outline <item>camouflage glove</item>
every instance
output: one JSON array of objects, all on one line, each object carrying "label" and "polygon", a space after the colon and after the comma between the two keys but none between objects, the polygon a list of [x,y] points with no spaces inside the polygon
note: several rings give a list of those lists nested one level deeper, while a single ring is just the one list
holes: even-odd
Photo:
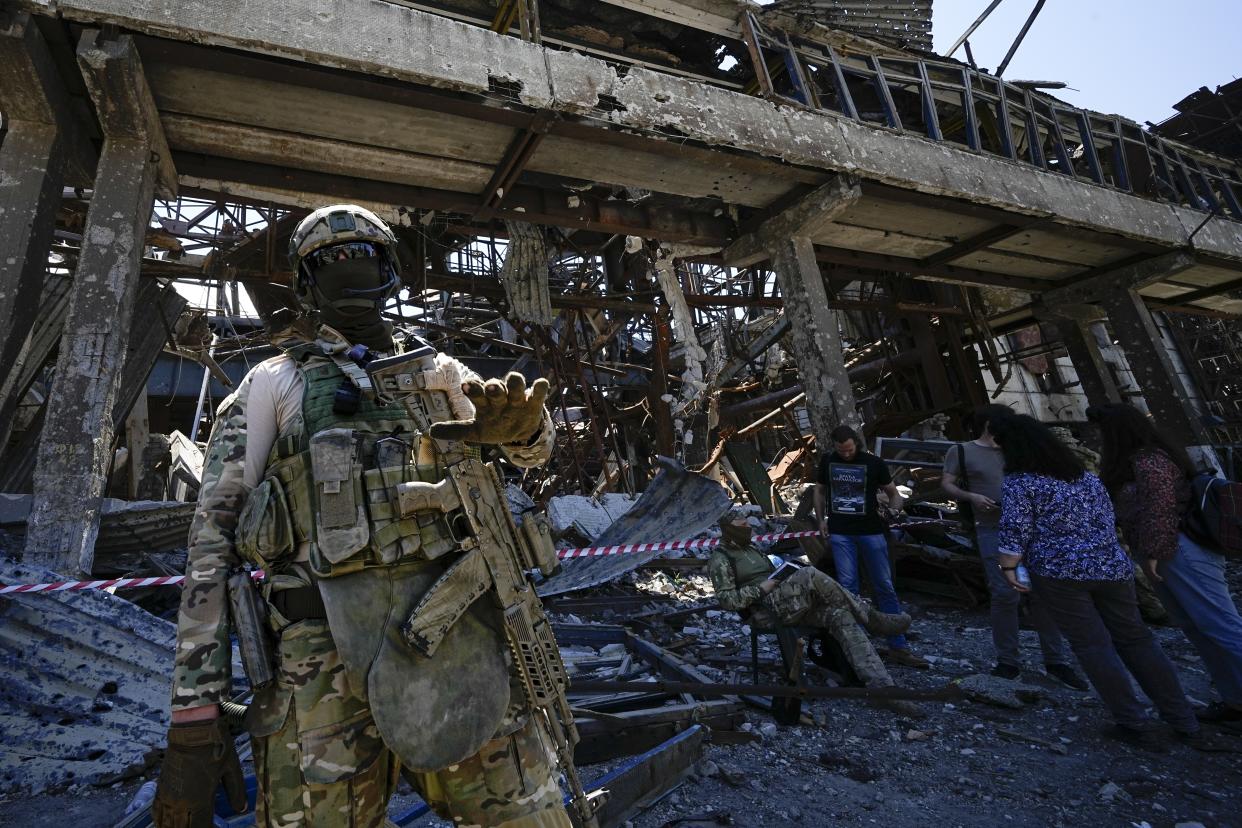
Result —
[{"label": "camouflage glove", "polygon": [[152,808],[153,823],[158,828],[212,828],[216,789],[222,783],[234,813],[244,813],[247,809],[247,797],[241,765],[226,720],[222,717],[210,721],[171,725],[168,735],[168,743]]},{"label": "camouflage glove", "polygon": [[525,443],[538,433],[542,425],[545,401],[550,386],[546,379],[537,379],[528,390],[523,375],[511,371],[503,381],[492,379],[485,382],[474,380],[463,384],[463,390],[476,409],[475,420],[439,422],[431,426],[430,433],[433,438],[447,440],[458,440],[472,443],[498,445]]}]

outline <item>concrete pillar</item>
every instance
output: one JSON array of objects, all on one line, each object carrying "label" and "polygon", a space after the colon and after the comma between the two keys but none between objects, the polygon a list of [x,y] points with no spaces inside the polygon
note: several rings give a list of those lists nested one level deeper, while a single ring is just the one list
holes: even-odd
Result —
[{"label": "concrete pillar", "polygon": [[[75,121],[64,84],[44,40],[28,13],[0,10],[0,109],[4,114],[7,130],[0,148],[0,244],[0,362],[6,372],[15,366],[37,313],[57,211],[65,182],[83,178],[87,166],[93,164],[93,152],[82,128]],[[7,444],[20,392],[9,387],[0,402],[0,450]]]},{"label": "concrete pillar", "polygon": [[1201,422],[1199,413],[1190,402],[1190,396],[1173,363],[1170,353],[1144,300],[1135,289],[1120,289],[1101,295],[1101,303],[1107,313],[1118,342],[1125,352],[1127,360],[1156,424],[1189,447],[1208,446],[1210,441]]},{"label": "concrete pillar", "polygon": [[816,439],[822,452],[831,449],[830,431],[838,425],[861,426],[845,365],[836,312],[829,307],[826,285],[818,264],[812,239],[858,201],[862,192],[855,182],[839,175],[808,194],[795,204],[764,222],[759,229],[736,240],[722,253],[725,264],[738,267],[748,266],[767,258],[776,274],[790,326],[792,350],[806,396],[806,405]]},{"label": "concrete pillar", "polygon": [[1061,305],[1055,308],[1040,308],[1035,312],[1041,322],[1047,322],[1055,327],[1058,337],[1066,347],[1077,376],[1090,405],[1100,405],[1125,401],[1101,352],[1094,328],[1104,315],[1102,310],[1090,305]]},{"label": "concrete pillar", "polygon": [[951,386],[946,361],[942,356],[942,349],[929,317],[924,315],[911,315],[907,321],[920,359],[922,363],[923,374],[930,396],[930,407],[937,411],[947,411],[954,407],[959,401]]},{"label": "concrete pillar", "polygon": [[784,301],[785,312],[791,323],[790,337],[793,353],[806,395],[806,405],[816,439],[823,452],[831,448],[830,432],[841,424],[857,427],[861,425],[844,360],[842,343],[836,313],[829,307],[827,292],[811,240],[802,236],[775,243],[768,250]]},{"label": "concrete pillar", "polygon": [[34,505],[28,524],[26,555],[39,564],[65,574],[91,572],[102,494],[111,460],[115,427],[112,412],[119,388],[146,234],[158,178],[168,187],[175,184],[175,173],[133,39],[127,36],[104,42],[96,31],[86,31],[78,47],[78,62],[105,134],[72,295],[34,474]]}]

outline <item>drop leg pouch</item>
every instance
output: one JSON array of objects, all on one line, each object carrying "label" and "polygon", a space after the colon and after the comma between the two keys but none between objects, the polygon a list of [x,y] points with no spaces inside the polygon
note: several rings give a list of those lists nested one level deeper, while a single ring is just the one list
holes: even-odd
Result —
[{"label": "drop leg pouch", "polygon": [[446,569],[441,562],[417,561],[393,566],[374,567],[319,581],[331,632],[346,667],[351,687],[366,698],[382,738],[407,767],[417,772],[433,771],[452,765],[476,753],[498,731],[510,700],[509,673],[502,634],[485,620],[492,607],[487,600],[477,601],[447,632],[434,656],[428,659],[406,643],[401,628],[425,592]]}]

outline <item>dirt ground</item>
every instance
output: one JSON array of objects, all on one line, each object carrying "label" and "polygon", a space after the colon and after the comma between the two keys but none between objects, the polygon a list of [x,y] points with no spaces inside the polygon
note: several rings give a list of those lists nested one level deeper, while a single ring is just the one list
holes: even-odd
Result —
[{"label": "dirt ground", "polygon": [[[1108,717],[1093,693],[1073,691],[1043,676],[1034,632],[1022,633],[1027,669],[1020,681],[1040,691],[1043,698],[1017,711],[971,702],[925,704],[926,716],[914,720],[857,702],[825,701],[805,703],[803,710],[823,726],[778,727],[761,711],[750,712],[748,725],[761,739],[747,745],[708,745],[694,771],[677,788],[631,821],[632,828],[817,825],[871,826],[1145,826],[1242,826],[1242,754],[1202,754],[1170,741],[1168,754],[1152,754],[1101,737]],[[988,671],[992,663],[986,608],[970,611],[923,606],[915,596],[908,607],[915,617],[913,647],[934,661],[930,671],[893,667],[898,684],[934,688],[951,679]],[[142,782],[138,780],[106,789],[87,788],[23,801],[0,802],[0,825],[90,828],[115,824]],[[701,644],[682,653],[717,678],[728,679],[734,667],[712,668],[712,650],[735,650],[742,637],[738,620],[727,612],[692,617],[678,633],[695,635]],[[1179,669],[1190,696],[1203,703],[1213,697],[1201,662],[1178,630],[1158,627],[1157,635]],[[603,766],[583,767],[586,781],[603,774]],[[830,680],[820,668],[809,667],[811,682]],[[404,810],[412,799],[404,796],[391,812]],[[419,826],[449,824],[427,817]],[[1242,751],[1242,736],[1232,737]]]}]

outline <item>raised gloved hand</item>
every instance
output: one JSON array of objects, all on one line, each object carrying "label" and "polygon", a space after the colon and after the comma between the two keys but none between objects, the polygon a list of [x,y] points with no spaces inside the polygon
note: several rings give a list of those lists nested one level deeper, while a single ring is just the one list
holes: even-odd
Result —
[{"label": "raised gloved hand", "polygon": [[223,783],[230,805],[236,814],[247,811],[247,797],[241,765],[226,720],[222,717],[207,721],[172,725],[169,730],[167,747],[151,812],[155,828],[211,828],[213,824],[214,801],[217,788]]},{"label": "raised gloved hand", "polygon": [[525,443],[537,434],[542,424],[544,405],[550,386],[546,379],[538,379],[527,389],[525,379],[519,372],[510,372],[503,381],[494,378],[486,381],[473,380],[463,384],[463,390],[476,409],[474,420],[448,421],[433,424],[429,432],[433,438],[496,445]]}]

